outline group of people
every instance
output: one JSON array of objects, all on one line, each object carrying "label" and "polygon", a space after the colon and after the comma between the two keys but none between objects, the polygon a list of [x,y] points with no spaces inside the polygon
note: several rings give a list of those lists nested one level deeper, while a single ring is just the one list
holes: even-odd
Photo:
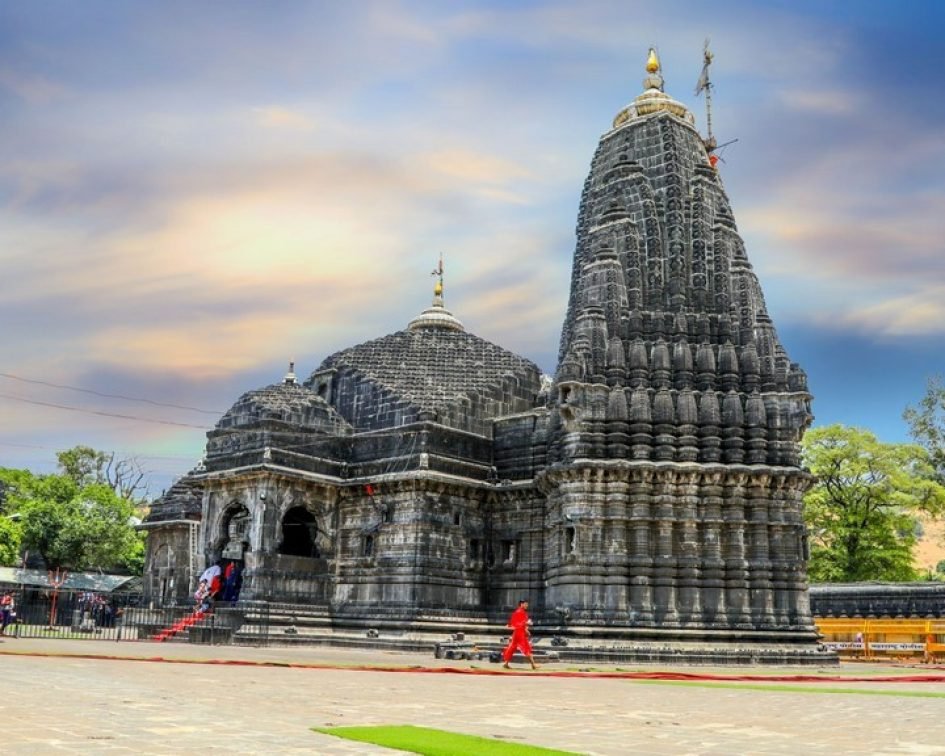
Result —
[{"label": "group of people", "polygon": [[212,608],[215,601],[220,600],[228,602],[234,602],[238,599],[241,586],[241,568],[237,562],[229,561],[224,565],[219,561],[206,569],[201,575],[194,596],[196,611],[203,613],[208,611]]},{"label": "group of people", "polygon": [[79,608],[83,611],[84,617],[103,627],[115,627],[116,618],[120,617],[121,611],[115,608],[106,596],[93,592],[85,592],[79,595],[78,602]]}]

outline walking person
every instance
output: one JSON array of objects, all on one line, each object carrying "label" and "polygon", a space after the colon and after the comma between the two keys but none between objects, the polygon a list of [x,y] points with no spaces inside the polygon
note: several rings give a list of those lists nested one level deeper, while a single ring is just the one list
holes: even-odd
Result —
[{"label": "walking person", "polygon": [[507,627],[512,628],[512,635],[508,644],[503,653],[503,668],[510,669],[509,664],[517,649],[530,661],[532,670],[539,669],[533,658],[532,648],[530,642],[530,626],[532,622],[527,613],[528,605],[528,599],[521,599],[510,617]]}]

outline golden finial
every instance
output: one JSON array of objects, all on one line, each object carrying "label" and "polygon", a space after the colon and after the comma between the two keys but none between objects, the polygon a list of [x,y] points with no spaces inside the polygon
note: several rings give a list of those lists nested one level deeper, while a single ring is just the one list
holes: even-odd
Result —
[{"label": "golden finial", "polygon": [[430,274],[438,277],[434,287],[434,293],[435,297],[441,297],[443,292],[443,272],[444,274],[443,258],[442,253],[439,258],[438,266]]},{"label": "golden finial", "polygon": [[650,48],[646,65],[646,69],[648,73],[653,74],[657,73],[660,69],[660,63],[656,52],[654,48]]}]

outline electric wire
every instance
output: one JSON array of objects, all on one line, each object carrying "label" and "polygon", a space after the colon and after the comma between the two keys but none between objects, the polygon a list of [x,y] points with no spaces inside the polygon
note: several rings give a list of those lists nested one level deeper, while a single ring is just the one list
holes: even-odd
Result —
[{"label": "electric wire", "polygon": [[[124,456],[142,459],[185,462],[192,461],[194,457],[159,455],[155,455],[125,450],[116,450],[107,450]],[[4,441],[0,441],[0,446],[8,447],[43,450],[44,451],[61,451],[60,447],[56,447],[45,445],[17,443]]]},{"label": "electric wire", "polygon": [[167,425],[205,430],[206,426],[167,420],[115,413],[41,401],[18,396],[0,393],[0,398],[41,406],[66,410],[100,416],[111,417]]},{"label": "electric wire", "polygon": [[135,397],[98,391],[65,384],[60,384],[38,379],[27,378],[4,372],[0,372],[0,377],[23,382],[89,394],[105,398],[115,398],[127,401],[132,401],[144,403],[155,406],[179,409],[214,415],[222,415],[222,411],[205,409],[184,405],[163,402],[141,397]]}]

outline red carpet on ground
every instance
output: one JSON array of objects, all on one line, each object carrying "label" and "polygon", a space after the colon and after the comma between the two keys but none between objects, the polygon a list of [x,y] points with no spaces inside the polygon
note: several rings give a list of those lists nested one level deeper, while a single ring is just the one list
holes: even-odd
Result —
[{"label": "red carpet on ground", "polygon": [[485,675],[518,675],[573,678],[595,678],[641,680],[739,682],[848,683],[945,683],[945,675],[935,674],[884,676],[857,676],[800,674],[786,675],[719,674],[659,671],[655,672],[608,671],[596,670],[553,670],[543,669],[537,672],[480,668],[367,665],[354,665],[269,661],[205,659],[178,659],[160,656],[148,657],[118,655],[42,652],[0,651],[0,655],[16,655],[40,657],[94,659],[120,661],[156,662],[178,664],[201,664],[326,670],[403,673]]}]

